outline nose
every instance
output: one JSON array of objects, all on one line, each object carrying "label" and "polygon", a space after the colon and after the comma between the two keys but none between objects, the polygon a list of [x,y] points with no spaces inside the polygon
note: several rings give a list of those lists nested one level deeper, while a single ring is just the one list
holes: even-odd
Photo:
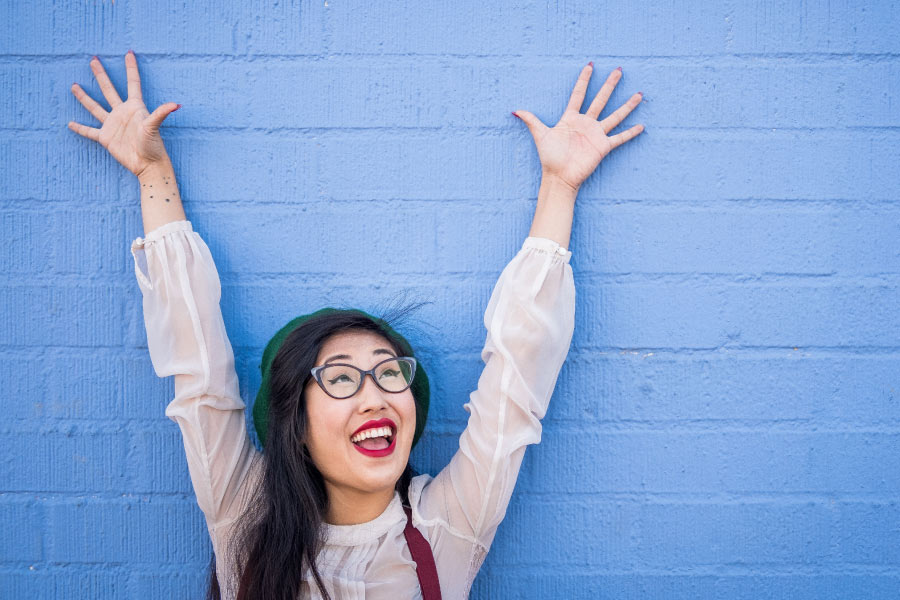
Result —
[{"label": "nose", "polygon": [[378,410],[387,406],[386,396],[387,392],[382,391],[375,383],[371,374],[367,374],[363,379],[362,386],[358,393],[361,413],[370,410]]}]

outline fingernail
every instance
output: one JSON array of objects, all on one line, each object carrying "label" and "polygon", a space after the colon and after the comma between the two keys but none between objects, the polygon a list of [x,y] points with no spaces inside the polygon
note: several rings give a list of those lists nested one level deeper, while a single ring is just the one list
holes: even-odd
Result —
[{"label": "fingernail", "polygon": [[591,61],[587,64],[592,67],[593,66],[593,62]]},{"label": "fingernail", "polygon": [[95,55],[94,54],[92,60],[96,59],[97,60],[99,61],[99,58]]},{"label": "fingernail", "polygon": [[510,114],[512,114],[518,118],[521,119],[521,118],[515,111],[511,111],[513,112]]},{"label": "fingernail", "polygon": [[129,49],[128,52],[132,54],[133,55],[134,55],[134,51],[131,49]]},{"label": "fingernail", "polygon": [[622,67],[620,66],[616,68],[618,69],[616,70],[620,70],[618,71],[622,72]]},{"label": "fingernail", "polygon": [[182,104],[177,104],[176,108],[171,112],[175,112],[173,111],[177,110],[182,107]]}]

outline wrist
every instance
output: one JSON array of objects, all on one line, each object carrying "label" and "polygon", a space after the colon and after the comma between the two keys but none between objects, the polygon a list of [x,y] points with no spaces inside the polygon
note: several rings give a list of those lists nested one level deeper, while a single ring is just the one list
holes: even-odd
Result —
[{"label": "wrist", "polygon": [[535,209],[535,213],[529,235],[554,240],[563,248],[569,247],[577,189],[559,178],[545,174],[542,179]]},{"label": "wrist", "polygon": [[140,172],[136,174],[139,181],[145,181],[149,179],[158,179],[161,175],[174,176],[174,169],[168,156],[165,157],[147,164]]},{"label": "wrist", "polygon": [[163,160],[153,162],[143,169],[139,176],[140,199],[145,235],[159,227],[170,222],[186,219],[172,164],[166,156]]},{"label": "wrist", "polygon": [[580,187],[572,185],[558,176],[544,173],[542,177],[540,186],[539,199],[548,199],[574,202]]}]

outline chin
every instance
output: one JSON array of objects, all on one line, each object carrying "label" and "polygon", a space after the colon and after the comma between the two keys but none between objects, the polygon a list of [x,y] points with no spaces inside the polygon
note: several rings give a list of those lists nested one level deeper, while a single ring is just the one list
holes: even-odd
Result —
[{"label": "chin", "polygon": [[358,478],[354,486],[360,491],[364,493],[375,493],[382,492],[389,489],[394,489],[400,477],[401,472],[395,476],[394,473],[379,475],[371,473],[367,476]]},{"label": "chin", "polygon": [[372,492],[394,487],[402,475],[408,461],[408,454],[402,461],[398,458],[397,462],[385,463],[378,465],[361,466],[357,471],[360,476],[360,487]]}]

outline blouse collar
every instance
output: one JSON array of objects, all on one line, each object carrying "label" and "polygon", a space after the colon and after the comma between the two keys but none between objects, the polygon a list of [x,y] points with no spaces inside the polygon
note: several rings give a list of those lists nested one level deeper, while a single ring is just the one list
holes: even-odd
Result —
[{"label": "blouse collar", "polygon": [[325,543],[330,545],[353,546],[373,541],[381,537],[391,529],[402,523],[405,528],[406,517],[399,492],[395,490],[393,498],[382,514],[370,521],[358,524],[348,525],[334,525],[326,522],[322,522]]}]

